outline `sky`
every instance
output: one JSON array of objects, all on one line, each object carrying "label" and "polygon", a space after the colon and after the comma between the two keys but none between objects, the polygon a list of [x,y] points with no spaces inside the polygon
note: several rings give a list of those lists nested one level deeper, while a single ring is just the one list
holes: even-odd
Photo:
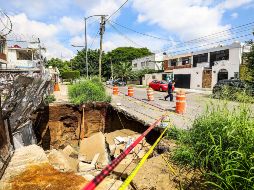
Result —
[{"label": "sky", "polygon": [[[205,39],[213,45],[215,41],[217,42],[229,39],[243,41],[251,37],[251,30],[254,28],[254,0],[129,0],[120,11],[113,15],[110,19],[110,23],[107,23],[103,41],[103,50],[110,51],[115,48],[124,46],[143,47],[147,47],[153,52],[173,51],[178,52],[178,49],[173,46],[181,42],[181,48],[191,47],[198,44],[182,43],[187,41],[220,32],[215,36]],[[57,57],[69,60],[81,49],[71,45],[84,45],[84,17],[96,14],[105,14],[110,15],[118,9],[126,0],[7,0],[0,0],[1,9],[10,16],[13,26],[13,31],[9,38],[21,39],[22,38],[31,39],[39,37],[47,50],[46,54],[48,58]],[[99,36],[97,35],[99,28],[99,17],[93,17],[88,20],[87,28],[88,32],[88,48],[94,49],[99,48]],[[126,29],[114,24],[114,22],[130,28],[142,33],[159,37],[163,39],[158,39],[142,35]],[[246,27],[234,28],[241,25],[252,23]]]}]

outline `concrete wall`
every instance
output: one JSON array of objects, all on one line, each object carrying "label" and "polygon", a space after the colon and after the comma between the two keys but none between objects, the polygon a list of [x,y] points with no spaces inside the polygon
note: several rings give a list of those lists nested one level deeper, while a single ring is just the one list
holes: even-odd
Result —
[{"label": "concrete wall", "polygon": [[174,75],[179,74],[189,74],[191,75],[190,88],[193,89],[202,89],[202,82],[203,72],[204,68],[201,68],[198,67],[194,68],[188,68],[178,69],[174,69],[173,72]]},{"label": "concrete wall", "polygon": [[148,84],[154,80],[162,80],[162,74],[164,73],[154,73],[152,74],[145,74],[145,77],[143,77],[142,84],[145,85],[150,85]]},{"label": "concrete wall", "polygon": [[[151,69],[158,70],[162,70],[162,67],[163,55],[159,54],[154,54],[152,55],[136,59],[132,61],[132,70],[136,71],[137,70],[141,70],[146,68]],[[138,67],[134,67],[135,63],[137,66]],[[144,64],[142,67],[142,63]]]},{"label": "concrete wall", "polygon": [[25,67],[36,67],[36,65],[35,61],[29,60],[17,60],[17,50],[15,49],[9,49],[8,52],[8,56],[7,60],[8,60],[7,68]]}]

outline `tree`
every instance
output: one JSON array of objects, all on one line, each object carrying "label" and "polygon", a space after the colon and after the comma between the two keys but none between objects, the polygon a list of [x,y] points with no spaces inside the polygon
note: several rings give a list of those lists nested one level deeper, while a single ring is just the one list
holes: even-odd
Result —
[{"label": "tree", "polygon": [[[89,75],[95,76],[93,75],[98,75],[99,71],[98,72],[99,66],[98,62],[99,60],[99,50],[94,50],[88,49],[88,67]],[[82,51],[78,51],[78,53],[71,61],[71,63],[73,67],[73,69],[78,70],[80,71],[81,75],[86,75],[86,70],[85,53],[85,49],[80,50]],[[105,54],[103,51],[103,56],[104,58]],[[102,63],[106,61],[102,60]]]},{"label": "tree", "polygon": [[250,82],[253,82],[254,76],[254,44],[253,42],[249,43],[251,44],[251,48],[250,52],[244,54],[244,60],[246,64],[248,71],[247,71],[250,76]]},{"label": "tree", "polygon": [[53,58],[49,60],[48,59],[46,66],[47,67],[51,66],[53,67],[57,67],[60,73],[60,76],[63,72],[67,71],[70,71],[71,70],[70,66],[70,62],[68,61],[64,61],[58,58]]},{"label": "tree", "polygon": [[130,79],[130,77],[132,73],[132,66],[130,62],[121,62],[119,63],[114,65],[113,67],[115,75],[118,78],[122,78],[122,80],[127,80],[129,77]]}]

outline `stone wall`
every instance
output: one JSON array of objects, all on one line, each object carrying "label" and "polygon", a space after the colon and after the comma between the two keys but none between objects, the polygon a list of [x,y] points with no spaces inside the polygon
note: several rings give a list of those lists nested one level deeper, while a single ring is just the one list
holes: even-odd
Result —
[{"label": "stone wall", "polygon": [[[6,120],[4,120],[2,116],[2,111],[0,106],[0,178],[2,176],[6,166],[7,166],[11,156],[13,152],[13,147],[12,147],[10,138],[8,126],[6,122]],[[1,106],[1,98],[0,100],[0,104]]]},{"label": "stone wall", "polygon": [[106,123],[106,116],[108,104],[104,103],[98,103],[94,104],[86,104],[84,111],[84,122],[82,122],[83,108],[69,104],[51,104],[38,112],[36,118],[34,129],[38,142],[45,150],[54,148],[56,149],[63,148],[68,145],[72,145],[73,147],[77,147],[80,139],[91,136],[94,133],[100,131],[104,132],[105,127]]}]

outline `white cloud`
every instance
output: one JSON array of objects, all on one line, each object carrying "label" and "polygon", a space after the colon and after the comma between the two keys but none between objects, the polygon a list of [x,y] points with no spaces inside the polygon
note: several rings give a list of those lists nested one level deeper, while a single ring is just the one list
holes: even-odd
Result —
[{"label": "white cloud", "polygon": [[[166,30],[170,32],[176,33],[182,40],[186,40],[213,33],[219,31],[224,30],[229,28],[229,25],[224,26],[220,24],[222,17],[222,13],[219,9],[215,8],[210,8],[207,6],[203,6],[202,1],[179,0],[180,1],[168,0],[160,1],[160,3],[156,0],[148,0],[150,1],[142,0],[134,0],[133,3],[133,7],[139,12],[138,19],[139,22],[147,22],[151,24],[155,24]],[[206,2],[207,5],[209,2]]]},{"label": "white cloud", "polygon": [[[68,59],[72,57],[74,55],[72,51],[67,48],[57,40],[57,35],[59,34],[60,30],[58,26],[53,24],[45,24],[47,23],[40,22],[33,20],[29,20],[27,16],[24,13],[13,16],[11,16],[11,18],[13,25],[13,32],[14,34],[18,34],[18,38],[20,38],[24,40],[31,40],[31,38],[37,38],[39,37],[41,41],[45,46],[47,48],[47,52],[46,54],[48,58],[55,57],[63,57],[64,59]],[[10,36],[15,37],[13,34]]]},{"label": "white cloud", "polygon": [[[228,29],[232,26],[220,24],[224,13],[228,9],[234,9],[241,6],[246,5],[254,0],[226,0],[220,3],[208,0],[207,1],[197,0],[194,1],[190,0],[162,0],[159,2],[156,0],[135,0],[132,5],[134,9],[138,12],[138,21],[141,22],[148,22],[146,23],[157,25],[162,28],[169,32],[173,33],[180,37],[181,40],[187,40],[196,38],[218,32],[224,30]],[[229,32],[227,35],[230,36]]]},{"label": "white cloud", "polygon": [[76,3],[82,8],[86,11],[86,16],[88,16],[96,14],[105,14],[109,15],[111,14],[119,8],[125,1],[126,0],[75,0]]},{"label": "white cloud", "polygon": [[74,19],[70,17],[65,16],[60,19],[60,21],[59,26],[61,30],[63,30],[67,31],[72,35],[76,35],[83,31],[84,31],[84,20],[80,19]]},{"label": "white cloud", "polygon": [[225,9],[234,9],[241,6],[246,5],[254,1],[252,0],[226,0],[220,4],[219,5],[220,8]]},{"label": "white cloud", "polygon": [[238,13],[234,12],[236,13],[232,13],[231,16],[233,19],[239,18],[237,17],[239,16]]}]

